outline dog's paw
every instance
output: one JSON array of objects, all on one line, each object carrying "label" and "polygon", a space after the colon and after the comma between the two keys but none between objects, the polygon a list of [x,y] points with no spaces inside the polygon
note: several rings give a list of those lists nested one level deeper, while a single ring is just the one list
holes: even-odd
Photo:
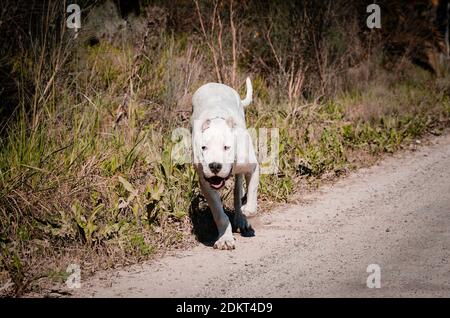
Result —
[{"label": "dog's paw", "polygon": [[238,229],[242,236],[247,237],[251,237],[255,236],[255,232],[251,225],[250,224],[244,216],[240,216],[242,217],[235,217],[234,222],[234,226],[237,230]]},{"label": "dog's paw", "polygon": [[214,247],[214,249],[225,250],[230,250],[235,249],[235,238],[232,236],[227,236],[225,235],[223,236],[215,242]]},{"label": "dog's paw", "polygon": [[241,227],[239,228],[240,232],[243,237],[251,237],[255,236],[255,231],[249,223],[246,223],[248,224],[244,227]]},{"label": "dog's paw", "polygon": [[257,211],[257,209],[256,205],[252,205],[246,204],[241,207],[242,214],[243,213],[246,217],[250,217],[256,215]]}]

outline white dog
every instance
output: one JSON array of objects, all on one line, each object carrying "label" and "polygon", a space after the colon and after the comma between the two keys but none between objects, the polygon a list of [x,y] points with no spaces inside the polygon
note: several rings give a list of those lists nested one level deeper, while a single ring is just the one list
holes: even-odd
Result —
[{"label": "white dog", "polygon": [[[244,112],[244,107],[250,104],[252,99],[252,88],[251,81],[247,77],[246,82],[247,91],[245,100],[241,100],[239,94],[229,86],[216,83],[208,83],[199,88],[192,97],[193,111],[191,122],[192,126],[192,140],[194,159],[194,164],[199,176],[200,187],[209,205],[219,232],[218,240],[214,243],[214,248],[221,249],[235,249],[235,244],[231,224],[223,209],[219,191],[231,175],[235,176],[234,200],[235,216],[233,221],[236,228],[238,228],[243,236],[253,236],[254,232],[245,216],[250,216],[256,213],[257,207],[257,193],[259,182],[259,167],[250,136],[246,128]],[[244,175],[247,183],[247,201],[245,205],[241,206],[243,191],[243,179]]]}]

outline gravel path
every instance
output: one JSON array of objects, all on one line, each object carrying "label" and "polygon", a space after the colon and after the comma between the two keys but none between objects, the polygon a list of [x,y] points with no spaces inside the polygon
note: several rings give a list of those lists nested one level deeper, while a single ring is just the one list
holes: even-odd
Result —
[{"label": "gravel path", "polygon": [[[75,292],[74,296],[91,297],[332,297],[390,297],[431,296],[450,297],[450,135],[434,138],[431,145],[422,147],[416,152],[404,152],[384,160],[375,166],[355,172],[334,184],[322,187],[309,198],[310,203],[282,207],[275,211],[256,220],[256,237],[248,238],[237,236],[237,246],[235,251],[218,251],[204,245],[152,262],[134,266],[123,270],[103,272],[83,283],[83,287]],[[381,288],[367,288],[366,281],[370,274],[366,271],[369,264],[378,264],[381,271]]]}]

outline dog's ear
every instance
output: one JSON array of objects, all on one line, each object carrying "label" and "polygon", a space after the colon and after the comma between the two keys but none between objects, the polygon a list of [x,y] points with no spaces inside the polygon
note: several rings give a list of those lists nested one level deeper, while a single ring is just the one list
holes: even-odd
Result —
[{"label": "dog's ear", "polygon": [[226,119],[226,123],[230,128],[234,128],[235,126],[236,125],[234,120],[233,117],[229,117]]},{"label": "dog's ear", "polygon": [[212,120],[208,119],[204,121],[201,128],[202,132],[209,128],[210,126],[211,121]]}]

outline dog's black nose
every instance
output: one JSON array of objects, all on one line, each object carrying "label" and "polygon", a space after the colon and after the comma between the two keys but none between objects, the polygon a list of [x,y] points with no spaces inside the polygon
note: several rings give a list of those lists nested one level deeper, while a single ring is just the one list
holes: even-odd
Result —
[{"label": "dog's black nose", "polygon": [[209,164],[209,167],[212,173],[217,174],[222,168],[222,164],[220,163],[214,162]]}]

